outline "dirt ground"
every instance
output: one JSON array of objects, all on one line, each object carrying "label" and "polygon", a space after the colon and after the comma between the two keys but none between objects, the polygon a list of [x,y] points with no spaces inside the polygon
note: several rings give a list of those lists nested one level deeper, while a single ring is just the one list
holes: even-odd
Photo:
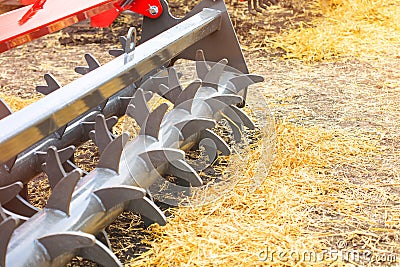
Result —
[{"label": "dirt ground", "polygon": [[[285,30],[298,27],[302,23],[306,23],[320,14],[313,13],[305,6],[288,1],[272,7],[256,17],[247,14],[244,3],[228,6],[235,27],[251,72],[265,76],[265,82],[256,88],[261,90],[277,123],[288,123],[302,127],[312,127],[323,130],[337,132],[374,147],[366,154],[360,154],[357,161],[344,159],[329,169],[329,175],[343,184],[337,199],[332,201],[333,205],[320,205],[316,203],[312,213],[317,224],[309,226],[304,235],[311,233],[322,235],[328,233],[351,239],[361,247],[369,242],[365,241],[363,233],[356,235],[353,230],[370,232],[372,241],[379,243],[379,249],[386,252],[400,253],[398,245],[399,241],[398,229],[400,224],[399,214],[387,215],[386,207],[391,206],[391,210],[400,209],[400,127],[400,58],[397,54],[387,58],[373,58],[360,59],[349,56],[330,62],[306,63],[300,60],[282,60],[283,51],[270,48],[267,42],[262,41]],[[15,95],[26,99],[40,97],[34,90],[35,85],[41,84],[43,73],[51,72],[62,85],[80,77],[72,71],[75,66],[83,64],[82,56],[86,52],[91,52],[102,64],[113,58],[106,53],[109,47],[118,45],[115,36],[124,32],[123,23],[129,21],[135,25],[140,25],[138,18],[124,18],[110,29],[102,30],[91,30],[84,24],[48,36],[4,53],[0,57],[0,92],[9,95]],[[146,234],[133,229],[140,226],[140,222],[121,216],[120,221],[109,228],[111,232],[116,231],[113,243],[119,257],[128,260],[147,249],[138,244],[140,239],[133,236]],[[334,201],[342,201],[347,205],[357,205],[362,215],[369,220],[357,219],[346,221],[347,215],[339,211]],[[174,14],[181,15],[192,6],[194,1],[171,5]],[[378,229],[394,230],[384,233]],[[332,239],[330,245],[333,246],[336,239]],[[388,224],[388,215],[393,222]],[[359,151],[353,151],[356,158]],[[321,152],[320,158],[327,156]]]}]

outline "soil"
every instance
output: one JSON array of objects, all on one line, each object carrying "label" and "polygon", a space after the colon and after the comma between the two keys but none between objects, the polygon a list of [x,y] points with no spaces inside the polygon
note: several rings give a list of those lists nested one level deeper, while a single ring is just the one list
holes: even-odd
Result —
[{"label": "soil", "polygon": [[[286,120],[298,125],[344,130],[357,137],[375,140],[381,145],[380,157],[374,157],[363,166],[341,165],[334,168],[337,175],[346,176],[354,183],[361,183],[365,179],[374,179],[389,184],[397,180],[399,167],[400,133],[398,129],[400,117],[399,97],[400,63],[399,58],[361,60],[353,58],[344,58],[339,61],[307,64],[297,60],[281,60],[282,51],[271,50],[265,40],[285,29],[298,27],[300,23],[306,23],[319,14],[308,12],[307,5],[299,1],[281,1],[279,6],[273,6],[257,16],[249,15],[244,2],[228,4],[230,15],[249,66],[250,71],[265,76],[265,81],[260,87],[265,99],[277,121]],[[107,52],[109,48],[118,46],[117,36],[126,34],[127,25],[141,27],[140,17],[123,15],[108,29],[93,29],[85,22],[3,53],[0,58],[0,92],[11,95],[17,95],[23,98],[42,97],[34,91],[35,85],[42,83],[42,75],[50,70],[61,84],[67,84],[80,76],[72,71],[75,66],[83,64],[83,53],[90,52],[103,64],[113,59]],[[150,236],[140,229],[144,226],[139,218],[133,214],[125,213],[113,224],[107,228],[114,251],[124,263],[147,249],[140,241]],[[170,3],[171,11],[175,16],[181,16],[191,8],[197,1],[182,1]],[[87,262],[79,263],[82,259],[75,259],[71,266],[88,266]],[[383,187],[389,192],[400,191],[399,187]],[[87,164],[96,164],[90,157],[82,159]],[[366,172],[354,171],[354,167],[368,169],[368,178]]]}]

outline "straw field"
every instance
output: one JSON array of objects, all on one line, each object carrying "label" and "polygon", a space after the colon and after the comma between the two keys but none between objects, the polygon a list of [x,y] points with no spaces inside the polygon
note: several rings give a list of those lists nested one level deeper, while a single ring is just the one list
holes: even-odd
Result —
[{"label": "straw field", "polygon": [[[266,81],[249,88],[261,93],[275,120],[275,154],[268,172],[263,172],[263,148],[255,146],[243,172],[243,177],[233,190],[208,205],[192,208],[170,208],[168,224],[163,227],[155,225],[143,230],[135,218],[121,217],[118,223],[109,227],[109,232],[120,231],[116,238],[112,237],[114,251],[124,259],[127,266],[400,266],[400,76],[400,0],[285,0],[256,16],[248,15],[244,3],[228,5],[229,10],[251,72],[263,75]],[[16,110],[38,97],[31,88],[38,83],[38,74],[54,70],[63,84],[78,77],[66,74],[66,69],[83,63],[59,50],[69,50],[73,54],[83,49],[96,55],[103,63],[109,59],[100,45],[67,44],[67,48],[54,40],[65,38],[65,33],[57,33],[44,39],[3,54],[1,58],[0,80],[1,96]],[[31,61],[35,61],[28,75],[22,75],[5,66],[7,59],[23,58],[33,50],[36,56],[26,56]],[[43,62],[36,61],[42,48],[46,51]],[[254,187],[254,179],[263,181],[260,186]],[[22,74],[23,63],[18,63]]]}]

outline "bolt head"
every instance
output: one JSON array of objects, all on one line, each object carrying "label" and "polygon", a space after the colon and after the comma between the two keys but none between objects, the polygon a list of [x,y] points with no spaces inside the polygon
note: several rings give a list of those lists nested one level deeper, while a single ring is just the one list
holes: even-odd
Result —
[{"label": "bolt head", "polygon": [[157,15],[159,11],[158,7],[156,6],[150,6],[149,9],[150,14],[153,15]]}]

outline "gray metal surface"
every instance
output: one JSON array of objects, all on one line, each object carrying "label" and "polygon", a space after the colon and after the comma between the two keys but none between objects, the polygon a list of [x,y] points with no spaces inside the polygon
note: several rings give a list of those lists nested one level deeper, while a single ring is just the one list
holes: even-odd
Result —
[{"label": "gray metal surface", "polygon": [[[146,41],[167,29],[179,23],[200,13],[209,8],[221,12],[221,18],[219,27],[219,31],[209,35],[201,40],[194,43],[172,60],[172,64],[176,60],[180,58],[192,60],[196,60],[196,52],[201,48],[207,56],[207,60],[211,62],[216,62],[222,58],[226,58],[229,62],[230,66],[238,70],[242,73],[249,73],[235,32],[224,2],[221,0],[206,0],[202,1],[189,12],[184,18],[180,19],[173,17],[168,11],[168,4],[163,0],[161,2],[165,11],[161,15],[157,20],[154,20],[146,18],[143,19],[143,31],[141,40]],[[160,21],[162,25],[160,28]]]},{"label": "gray metal surface", "polygon": [[[224,90],[225,84],[219,84],[215,87],[199,84],[194,92],[184,92],[194,90],[191,85],[180,92],[177,99],[186,99],[191,103],[187,105],[177,100],[173,109],[166,113],[167,109],[165,102],[150,112],[145,96],[145,92],[141,89],[137,90],[132,100],[132,104],[144,101],[138,113],[133,113],[133,120],[142,121],[141,130],[138,136],[128,142],[128,134],[123,134],[108,143],[104,149],[97,168],[81,179],[73,192],[73,188],[79,177],[78,171],[70,172],[56,185],[46,207],[16,229],[9,243],[5,259],[7,266],[61,266],[68,262],[74,255],[82,255],[101,264],[103,259],[110,266],[120,266],[119,262],[110,256],[110,252],[96,241],[92,235],[98,234],[124,210],[132,210],[151,220],[165,225],[165,218],[162,213],[145,195],[146,191],[161,175],[172,171],[176,175],[183,175],[177,178],[185,178],[187,171],[196,173],[183,162],[185,154],[181,148],[187,150],[201,141],[199,132],[213,127],[216,120],[222,118],[228,107],[242,102],[242,98]],[[194,174],[190,174],[188,181],[198,182]],[[226,147],[222,146],[221,152],[229,153]],[[141,117],[142,112],[148,115],[145,119]],[[244,88],[235,88],[238,93]],[[149,91],[152,87],[143,86]],[[207,138],[214,135],[204,134]],[[195,96],[188,99],[188,94]],[[216,81],[219,82],[223,72]],[[93,253],[100,254],[96,258]],[[147,83],[153,83],[151,79]]]},{"label": "gray metal surface", "polygon": [[12,118],[7,117],[0,121],[0,162],[5,162],[11,158],[57,130],[83,113],[97,106],[102,102],[120,90],[130,85],[151,71],[161,66],[190,46],[219,29],[221,21],[221,12],[217,10],[205,9],[172,28],[147,41],[145,45],[138,46],[129,56],[130,60],[125,65],[123,55],[117,58],[103,66],[94,70],[77,80],[61,88],[29,106],[15,113]]},{"label": "gray metal surface", "polygon": [[[7,185],[17,181],[21,181],[26,184],[31,178],[43,171],[42,166],[46,159],[45,157],[48,149],[52,146],[61,149],[72,145],[77,147],[88,140],[89,140],[89,132],[94,129],[95,125],[94,124],[96,116],[101,112],[96,109],[94,109],[89,112],[73,120],[66,129],[61,139],[54,134],[48,136],[24,152],[18,155],[18,157],[10,172],[6,169],[0,167],[0,186]],[[126,108],[129,103],[129,100],[120,100],[134,94],[135,87],[131,85],[122,90],[109,99],[101,114],[102,114],[107,118],[114,116],[120,117],[125,114]],[[3,120],[1,120],[0,125],[2,125]]]},{"label": "gray metal surface", "polygon": [[[95,238],[125,209],[141,214],[146,224],[154,222],[164,225],[167,218],[152,200],[150,187],[165,179],[161,175],[173,175],[177,177],[177,191],[186,197],[191,194],[191,186],[201,186],[203,182],[193,167],[185,161],[185,151],[201,146],[205,147],[208,158],[212,161],[220,154],[229,155],[231,150],[226,142],[210,129],[221,119],[226,119],[232,130],[236,140],[240,142],[243,126],[254,128],[252,121],[235,106],[243,103],[248,85],[262,80],[260,76],[241,74],[238,70],[226,68],[228,63],[247,74],[247,68],[223,1],[204,0],[182,20],[173,19],[166,8],[160,19],[152,21],[150,35],[160,34],[136,47],[133,41],[134,31],[130,30],[130,37],[121,39],[124,50],[111,52],[119,57],[102,67],[91,55],[84,55],[89,66],[76,68],[77,72],[86,75],[70,84],[61,88],[51,75],[45,75],[47,86],[41,87],[40,91],[50,94],[29,107],[11,115],[0,121],[0,161],[5,162],[20,153],[13,169],[0,168],[0,203],[5,209],[0,206],[0,266],[64,266],[75,254],[107,266],[122,266],[110,249]],[[25,203],[18,194],[30,177],[43,170],[49,175],[52,193],[45,208],[39,211]],[[74,148],[91,137],[102,153],[96,169],[82,177],[84,172],[74,166],[72,156]],[[198,78],[185,88],[181,86],[178,73],[173,67],[152,76],[158,68],[168,65],[179,57],[200,60],[196,65]],[[127,133],[114,137],[109,130],[124,112],[136,121],[140,128],[138,135],[130,141]],[[150,92],[159,94],[172,102],[173,108],[168,111],[168,105],[164,103],[152,110],[146,105],[151,96]],[[148,78],[137,91],[133,83],[144,76]],[[203,46],[206,50],[207,59],[220,62],[205,62],[203,51],[195,51]],[[14,214],[7,208],[11,202],[21,214]],[[18,218],[26,221],[18,227]]]}]

